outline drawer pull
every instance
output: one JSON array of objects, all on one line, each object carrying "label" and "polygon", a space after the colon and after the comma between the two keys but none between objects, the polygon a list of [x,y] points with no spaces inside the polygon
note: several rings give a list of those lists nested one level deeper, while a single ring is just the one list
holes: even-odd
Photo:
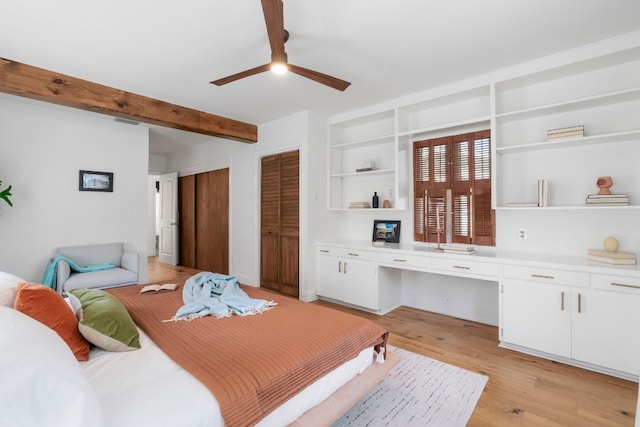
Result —
[{"label": "drawer pull", "polygon": [[611,286],[625,287],[627,288],[640,289],[640,286],[636,285],[627,284],[611,282]]},{"label": "drawer pull", "polygon": [[359,256],[359,254],[355,253],[353,253],[349,252],[348,255],[351,256]]},{"label": "drawer pull", "polygon": [[581,308],[582,310],[581,304],[582,306],[581,302],[582,298],[581,299],[581,294],[578,294],[578,313],[581,313]]},{"label": "drawer pull", "polygon": [[393,262],[405,262],[408,260],[404,259],[393,259]]},{"label": "drawer pull", "polygon": [[470,270],[471,268],[467,266],[453,265],[453,268],[466,270]]},{"label": "drawer pull", "polygon": [[555,277],[554,276],[546,275],[535,274],[531,274],[531,277],[535,278],[550,279],[555,279]]},{"label": "drawer pull", "polygon": [[329,250],[321,249],[320,252],[327,253],[331,252]]}]

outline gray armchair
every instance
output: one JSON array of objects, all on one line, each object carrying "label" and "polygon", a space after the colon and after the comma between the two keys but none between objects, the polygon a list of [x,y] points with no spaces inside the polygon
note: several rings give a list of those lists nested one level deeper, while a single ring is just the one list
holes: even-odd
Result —
[{"label": "gray armchair", "polygon": [[139,277],[139,257],[137,253],[125,251],[123,243],[108,243],[91,245],[61,247],[56,250],[56,255],[62,255],[68,258],[78,265],[85,266],[107,263],[113,264],[116,268],[85,272],[72,271],[70,264],[63,260],[58,260],[56,279],[58,292],[61,293],[80,288],[107,288],[138,283]]}]

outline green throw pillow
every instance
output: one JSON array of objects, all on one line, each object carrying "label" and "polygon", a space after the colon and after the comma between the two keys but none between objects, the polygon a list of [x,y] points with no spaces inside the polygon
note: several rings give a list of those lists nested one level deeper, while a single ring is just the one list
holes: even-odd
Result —
[{"label": "green throw pillow", "polygon": [[82,309],[79,319],[78,327],[81,334],[91,343],[107,351],[128,351],[140,348],[139,335],[137,328],[124,305],[114,296],[102,290],[82,289],[77,289],[69,292],[79,299]]}]

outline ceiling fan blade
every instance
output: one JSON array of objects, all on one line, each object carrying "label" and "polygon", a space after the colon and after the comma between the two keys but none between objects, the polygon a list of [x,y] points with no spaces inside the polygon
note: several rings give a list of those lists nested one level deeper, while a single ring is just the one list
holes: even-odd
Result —
[{"label": "ceiling fan blade", "polygon": [[325,74],[312,70],[294,65],[289,63],[288,65],[289,71],[290,71],[299,75],[315,81],[340,91],[344,91],[351,83],[326,74]]},{"label": "ceiling fan blade", "polygon": [[220,86],[246,77],[264,72],[270,70],[271,64],[266,64],[247,70],[219,79],[209,82],[211,83]]},{"label": "ceiling fan blade", "polygon": [[285,43],[285,36],[283,12],[283,4],[282,0],[262,0],[262,4],[264,17],[270,45],[271,49],[272,61],[279,61],[286,62]]}]

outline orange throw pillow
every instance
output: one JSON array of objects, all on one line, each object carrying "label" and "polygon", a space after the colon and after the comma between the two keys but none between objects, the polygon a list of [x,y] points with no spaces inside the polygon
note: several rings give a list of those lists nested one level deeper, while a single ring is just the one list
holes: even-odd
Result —
[{"label": "orange throw pillow", "polygon": [[62,296],[52,289],[40,284],[28,283],[18,283],[14,307],[15,309],[27,315],[54,330],[67,344],[74,354],[77,360],[82,361],[88,360],[90,347],[89,343],[80,333],[78,327],[78,320]]}]

